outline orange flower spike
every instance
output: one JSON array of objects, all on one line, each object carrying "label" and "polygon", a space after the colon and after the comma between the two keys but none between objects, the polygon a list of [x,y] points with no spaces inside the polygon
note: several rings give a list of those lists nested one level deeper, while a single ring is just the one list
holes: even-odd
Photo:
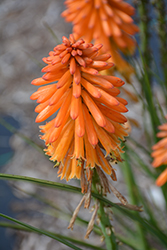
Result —
[{"label": "orange flower spike", "polygon": [[[104,33],[108,37],[114,38],[121,35],[122,30],[126,32],[121,25],[128,24],[130,32],[134,29],[133,26],[135,26],[135,33],[138,32],[138,27],[133,24],[133,20],[130,16],[134,15],[134,8],[129,4],[123,1],[120,2],[112,0],[110,2],[106,1],[97,0],[93,0],[86,2],[85,0],[81,1],[72,1],[71,2],[65,1],[67,8],[61,15],[66,18],[66,21],[73,22],[74,26],[73,30],[77,33],[78,37],[85,36],[86,38],[87,33],[92,33],[94,39],[96,39],[96,31],[99,30],[99,22],[101,25],[101,29],[102,29],[100,33]],[[89,11],[91,7],[91,14],[88,10],[85,15],[84,24],[85,29],[81,29],[81,21],[83,17],[79,14],[84,12],[84,7],[80,7],[83,3],[83,6],[87,5]],[[71,15],[71,19],[67,19],[69,15]],[[130,34],[128,33],[125,35],[127,36]],[[80,8],[75,7],[78,5]]]},{"label": "orange flower spike", "polygon": [[[31,99],[38,99],[38,102],[44,102],[45,104],[39,106],[35,111],[40,112],[37,118],[37,122],[43,121],[53,114],[54,111],[57,111],[57,104],[60,98],[65,98],[64,94],[65,94],[68,89],[72,87],[73,94],[77,99],[81,94],[81,85],[82,87],[81,78],[81,74],[85,75],[84,74],[83,70],[88,69],[89,73],[95,74],[99,74],[97,70],[87,66],[86,62],[91,63],[93,62],[94,54],[96,52],[103,46],[100,44],[93,46],[93,44],[85,44],[83,39],[76,41],[73,35],[70,35],[70,40],[64,37],[63,38],[64,44],[59,45],[54,48],[54,52],[49,52],[50,56],[44,60],[49,64],[42,71],[48,71],[42,78],[34,80],[32,83],[36,84],[34,81],[37,81],[37,84],[41,83],[47,83],[58,80],[57,87],[59,89],[54,91],[55,84],[46,86],[42,89],[40,88],[37,92],[32,95]],[[85,86],[96,98],[100,96],[99,91],[91,83],[91,78],[93,75],[89,74],[85,76],[88,78],[83,80],[88,82]],[[75,52],[76,59],[72,56],[65,62],[65,66],[62,62],[55,63],[55,59],[60,56],[62,60],[69,54]],[[110,88],[114,87],[107,81],[102,82],[102,78],[99,83],[104,87]],[[46,102],[49,97],[49,104],[54,106],[54,108],[48,106]],[[103,66],[105,62],[96,60],[95,64],[103,63]],[[70,72],[70,61],[73,65],[72,68],[72,72]],[[86,55],[87,57],[86,61],[84,60]],[[73,73],[73,81],[71,73]],[[108,58],[108,55],[104,57]],[[45,93],[47,89],[48,93]],[[57,69],[59,69],[57,73]],[[65,52],[68,51],[68,53]],[[108,84],[108,86],[105,85]]]},{"label": "orange flower spike", "polygon": [[95,130],[91,116],[88,111],[87,106],[86,108],[85,104],[83,104],[83,110],[85,125],[88,138],[89,141],[92,146],[94,147],[96,146],[98,142],[98,138]]},{"label": "orange flower spike", "polygon": [[[133,53],[136,46],[136,41],[130,37],[139,31],[138,27],[133,23],[133,19],[130,17],[134,14],[135,10],[132,6],[124,1],[114,1],[116,0],[105,1],[97,0],[98,4],[93,0],[88,1],[84,0],[76,0],[69,2],[65,1],[66,6],[66,10],[61,14],[65,18],[67,22],[73,22],[73,33],[75,34],[75,38],[83,37],[86,42],[90,42],[94,39],[95,43],[101,43],[104,45],[103,50],[105,52],[109,52],[113,55],[112,60],[116,65],[116,69],[119,71],[129,80],[130,75],[134,72],[133,68],[123,59],[119,53],[119,49],[124,53]],[[83,3],[85,7],[80,7]],[[75,8],[73,8],[74,4]],[[79,6],[79,8],[76,7]]]},{"label": "orange flower spike", "polygon": [[[43,102],[36,107],[36,112],[39,112],[35,122],[41,122],[55,114],[54,119],[46,124],[40,127],[43,134],[41,137],[45,142],[47,147],[45,151],[52,161],[57,161],[55,166],[59,166],[58,173],[62,180],[64,177],[67,181],[72,178],[82,179],[82,191],[86,192],[89,180],[87,174],[93,168],[100,165],[97,154],[97,146],[99,141],[101,153],[103,155],[103,148],[106,152],[106,155],[112,153],[117,160],[122,160],[120,156],[121,151],[119,138],[124,138],[125,131],[119,127],[119,123],[123,123],[126,119],[119,112],[126,112],[124,104],[127,103],[122,99],[116,97],[120,92],[116,85],[120,86],[124,83],[118,78],[106,78],[98,72],[101,70],[107,69],[113,65],[105,61],[111,57],[107,54],[99,55],[99,51],[103,45],[100,44],[94,45],[90,43],[86,44],[83,39],[76,40],[72,34],[69,39],[63,37],[63,44],[56,46],[53,51],[49,53],[49,57],[43,59],[48,65],[42,71],[47,73],[44,76],[33,81],[36,85],[53,82],[54,83],[38,89],[39,90],[31,96],[39,102]],[[110,174],[114,179],[114,173],[107,170],[107,167],[103,166],[103,170]],[[101,166],[106,159],[102,155]],[[114,122],[111,118],[116,117]],[[109,112],[111,117],[107,117]]]}]

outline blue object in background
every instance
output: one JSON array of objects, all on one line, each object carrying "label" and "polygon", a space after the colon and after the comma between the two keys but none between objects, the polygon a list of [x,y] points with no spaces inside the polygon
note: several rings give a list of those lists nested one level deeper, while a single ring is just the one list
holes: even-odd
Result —
[{"label": "blue object in background", "polygon": [[[1,172],[3,166],[12,158],[14,152],[10,146],[10,139],[13,134],[10,131],[0,124],[0,170]],[[0,180],[0,212],[10,216],[12,217],[16,217],[16,216],[12,211],[10,207],[10,206],[13,201],[20,200],[14,196],[11,188],[6,181]],[[0,250],[11,250],[13,249],[15,237],[6,233],[6,229],[2,227],[0,227]],[[9,116],[1,116],[3,119],[17,129],[20,127],[19,124],[13,117]],[[1,222],[4,219],[0,218]]]}]

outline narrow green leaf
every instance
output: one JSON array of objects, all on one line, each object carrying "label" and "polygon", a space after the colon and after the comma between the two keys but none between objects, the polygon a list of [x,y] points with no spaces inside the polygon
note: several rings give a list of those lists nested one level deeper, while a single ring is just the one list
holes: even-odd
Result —
[{"label": "narrow green leaf", "polygon": [[149,167],[147,165],[139,155],[139,154],[134,151],[129,145],[126,145],[127,149],[128,149],[127,152],[126,152],[131,159],[131,160],[135,162],[135,165],[137,165],[144,170],[145,173],[147,173],[147,175],[155,180],[157,177],[156,173],[155,173],[149,169]]},{"label": "narrow green leaf", "polygon": [[[99,250],[104,250],[103,248],[96,246],[93,245],[76,239],[69,237],[54,233],[55,232],[46,231],[48,230],[43,230],[43,231],[59,238],[61,238],[77,244],[83,246],[88,247],[92,249]],[[25,226],[20,226],[13,223],[0,222],[0,227],[5,227],[14,229],[19,230],[30,232],[36,233],[38,232],[35,232],[29,228],[23,227]]]},{"label": "narrow green leaf", "polygon": [[[125,161],[121,164],[123,164],[123,168],[122,168],[124,173],[125,181],[127,185],[128,190],[131,201],[131,203],[135,205],[139,205],[140,201],[139,202],[138,190],[131,167],[127,153],[126,153],[122,155],[123,159],[125,159]],[[143,227],[140,223],[137,222],[136,224],[136,228],[138,237],[138,244],[139,244],[141,249],[146,250],[150,249],[148,243],[147,245],[146,236],[144,232],[145,231]],[[140,218],[140,216],[138,213],[134,212],[135,216]],[[127,151],[127,147],[126,150],[124,151]]]},{"label": "narrow green leaf", "polygon": [[[137,217],[137,216],[132,213],[133,212],[126,209],[112,202],[100,195],[95,193],[92,193],[92,196],[97,199],[102,201],[106,204],[110,206],[119,210],[120,211],[125,215],[131,219],[139,222],[151,233],[157,238],[166,246],[167,246],[167,235],[166,235],[161,231],[153,227],[146,219]],[[0,173],[0,179],[19,180],[31,182],[48,187],[56,188],[67,191],[77,193],[81,193],[81,189],[77,187],[74,187],[69,185],[53,182],[39,179],[30,177],[20,176],[16,175],[4,174]]]},{"label": "narrow green leaf", "polygon": [[129,138],[128,136],[128,141],[131,141],[133,143],[144,152],[151,158],[150,154],[152,153],[141,144],[133,138],[130,136]]},{"label": "narrow green leaf", "polygon": [[137,243],[136,239],[134,239],[133,235],[132,238],[123,237],[122,235],[118,234],[116,234],[116,237],[123,243],[128,246],[133,250],[140,250],[140,249]]},{"label": "narrow green leaf", "polygon": [[60,44],[61,43],[57,36],[53,30],[48,24],[49,23],[43,22],[43,23],[46,29],[47,27],[48,30],[56,41],[57,44]]},{"label": "narrow green leaf", "polygon": [[42,147],[41,147],[32,140],[26,136],[21,133],[10,124],[4,120],[5,119],[0,118],[0,124],[10,131],[11,133],[16,134],[21,138],[27,143],[39,151],[40,153],[44,154]]},{"label": "narrow green leaf", "polygon": [[[62,210],[62,208],[60,208],[51,201],[35,193],[31,193],[24,190],[19,187],[15,186],[14,187],[14,188],[36,199],[44,204],[49,206],[51,208],[47,209],[42,209],[42,213],[47,214],[54,217],[63,219],[64,220],[70,220],[72,215],[71,213],[68,213]],[[76,224],[83,226],[83,225],[86,226],[88,225],[89,221],[87,221],[78,216],[77,217],[75,221],[75,225]],[[93,231],[97,234],[100,235],[101,235],[101,231],[100,227],[98,227],[95,223]]]},{"label": "narrow green leaf", "polygon": [[20,221],[8,216],[4,214],[0,213],[0,217],[2,217],[16,223],[29,229],[40,234],[42,234],[58,241],[73,249],[78,250],[82,250],[82,249],[77,247],[64,239],[58,237],[52,234],[41,229],[39,229],[30,225],[26,223],[24,223]]}]

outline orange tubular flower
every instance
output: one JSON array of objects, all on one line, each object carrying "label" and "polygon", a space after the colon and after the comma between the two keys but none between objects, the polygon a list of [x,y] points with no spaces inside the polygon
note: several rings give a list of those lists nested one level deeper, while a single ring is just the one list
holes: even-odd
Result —
[{"label": "orange tubular flower", "polygon": [[64,17],[67,22],[73,22],[73,32],[76,39],[83,37],[86,42],[91,42],[92,39],[94,39],[95,43],[102,43],[104,46],[103,52],[107,52],[111,53],[113,62],[114,62],[118,70],[128,79],[131,73],[133,73],[133,69],[121,56],[118,52],[119,50],[125,53],[133,53],[136,46],[135,40],[131,37],[140,30],[138,28],[133,22],[133,19],[130,17],[134,14],[135,10],[131,5],[121,0],[65,0],[66,10],[62,13],[62,17]]},{"label": "orange tubular flower", "polygon": [[[167,163],[167,123],[163,124],[158,127],[161,131],[158,133],[157,132],[157,137],[162,138],[161,140],[152,147],[153,151],[153,153],[151,155],[154,159],[152,166],[156,168],[162,165],[166,165]],[[159,186],[160,186],[164,185],[167,181],[167,167],[160,175],[155,183]]]},{"label": "orange tubular flower", "polygon": [[127,112],[126,101],[118,96],[121,91],[117,88],[125,83],[117,77],[111,76],[103,76],[98,72],[113,67],[113,63],[105,61],[111,57],[107,54],[99,55],[99,51],[102,45],[94,45],[90,43],[85,43],[83,39],[75,40],[72,34],[69,39],[63,37],[63,43],[57,46],[50,52],[48,57],[42,59],[48,65],[41,70],[45,73],[41,78],[34,79],[31,84],[38,85],[46,85],[39,88],[31,97],[32,100],[37,100],[38,105],[35,110],[38,114],[35,122],[40,122],[44,121],[52,115],[56,115],[53,119],[44,125],[40,126],[41,131],[43,134],[41,137],[45,142],[47,148],[45,150],[47,155],[51,156],[51,160],[57,163],[55,166],[59,166],[58,173],[62,180],[64,177],[67,181],[73,178],[81,179],[82,187],[82,192],[86,192],[87,188],[85,184],[86,176],[88,182],[91,181],[92,169],[98,165],[105,172],[110,175],[113,180],[117,180],[114,170],[105,158],[104,153],[114,161],[121,161],[120,153],[123,152],[120,146],[120,139],[124,140],[124,138],[127,134],[123,125],[127,120],[121,113]]}]

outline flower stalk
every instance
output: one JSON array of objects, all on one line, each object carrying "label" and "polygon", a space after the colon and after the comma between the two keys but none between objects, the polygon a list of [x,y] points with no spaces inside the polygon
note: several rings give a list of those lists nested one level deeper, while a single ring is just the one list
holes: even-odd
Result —
[{"label": "flower stalk", "polygon": [[[138,196],[138,191],[136,183],[134,179],[134,177],[129,160],[127,153],[126,152],[123,156],[124,162],[121,164],[125,165],[122,167],[124,173],[125,181],[127,184],[127,186],[130,198],[130,202],[133,204],[137,204],[139,203]],[[145,236],[144,229],[142,225],[140,223],[136,222],[136,224],[137,234],[140,240],[139,239],[141,246],[140,244],[140,248],[144,250],[148,250],[149,249],[148,246]],[[134,212],[133,212],[136,216],[140,218],[140,216],[138,213]],[[126,150],[127,152],[127,149]]]},{"label": "flower stalk", "polygon": [[[105,203],[100,200],[99,201],[99,208],[97,212],[99,221],[100,221],[100,224],[103,236],[104,236],[104,242],[105,240],[107,250],[117,250],[118,248],[118,244],[117,244],[115,235],[113,231],[113,228],[110,222],[109,216],[106,212],[105,214],[104,206],[105,208]],[[92,189],[93,193],[100,194],[100,191],[98,187],[97,189],[98,182],[99,184],[98,177],[98,176],[96,172],[94,171],[95,172],[92,179]]]},{"label": "flower stalk", "polygon": [[158,1],[160,0],[155,0],[154,2],[157,14],[158,28],[158,34],[160,41],[160,46],[161,62],[161,66],[163,70],[164,79],[163,84],[163,88],[166,94],[166,102],[167,100],[167,84],[166,86],[167,78],[167,28],[166,11],[166,4],[164,0]]},{"label": "flower stalk", "polygon": [[[142,0],[138,1],[138,9],[140,17],[140,21],[139,25],[140,29],[140,45],[142,54],[145,60],[146,67],[149,68],[150,68],[151,62],[151,56],[149,42],[150,37],[149,28],[150,22],[150,18],[148,15],[149,11],[148,11],[150,7],[149,4],[149,0]],[[149,80],[151,76],[149,73]]]}]

